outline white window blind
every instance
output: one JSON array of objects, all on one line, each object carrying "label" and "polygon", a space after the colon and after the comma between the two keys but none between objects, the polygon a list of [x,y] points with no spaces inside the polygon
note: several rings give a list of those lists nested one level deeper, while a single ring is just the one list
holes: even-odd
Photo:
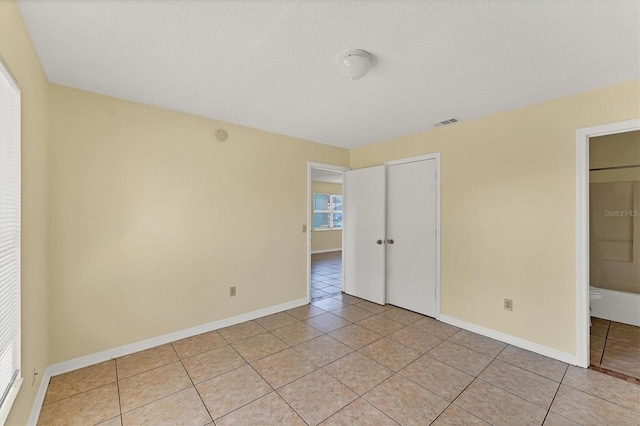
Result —
[{"label": "white window blind", "polygon": [[14,79],[0,59],[0,425],[4,422],[21,381],[20,362],[20,334],[21,232],[21,192],[20,91]]}]

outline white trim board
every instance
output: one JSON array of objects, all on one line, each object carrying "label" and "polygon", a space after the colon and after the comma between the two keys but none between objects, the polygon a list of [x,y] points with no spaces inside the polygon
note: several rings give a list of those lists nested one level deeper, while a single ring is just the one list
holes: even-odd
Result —
[{"label": "white trim board", "polygon": [[578,129],[576,131],[576,294],[576,341],[577,365],[585,368],[589,366],[590,343],[589,330],[590,313],[589,308],[589,256],[590,252],[589,243],[589,138],[594,137],[640,130],[640,119],[634,119],[625,121]]},{"label": "white trim board", "polygon": [[312,251],[311,250],[311,254],[318,254],[334,252],[342,251],[342,248],[334,248],[332,249],[328,249]]},{"label": "white trim board", "polygon": [[441,314],[437,319],[443,322],[499,341],[552,358],[573,365],[577,365],[577,356],[551,348],[523,339],[467,322],[456,318]]},{"label": "white trim board", "polygon": [[116,358],[196,335],[215,330],[301,306],[309,303],[307,298],[299,299],[265,308],[216,321],[167,334],[136,342],[89,355],[54,364],[47,367],[44,372],[38,393],[34,402],[28,424],[35,425],[38,420],[50,378],[54,376]]},{"label": "white trim board", "polygon": [[3,404],[0,408],[0,424],[4,425],[10,413],[16,398],[20,390],[23,383],[23,376],[16,377],[16,378],[8,392],[7,396]]}]

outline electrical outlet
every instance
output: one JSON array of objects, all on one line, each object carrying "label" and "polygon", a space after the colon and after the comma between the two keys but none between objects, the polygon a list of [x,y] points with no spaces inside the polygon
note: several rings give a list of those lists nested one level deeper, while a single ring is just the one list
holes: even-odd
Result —
[{"label": "electrical outlet", "polygon": [[307,226],[308,225],[304,224],[302,226],[302,233],[306,233],[307,231]]},{"label": "electrical outlet", "polygon": [[32,373],[32,381],[31,385],[33,386],[34,385],[36,381],[36,377],[38,374],[35,368],[33,368]]},{"label": "electrical outlet", "polygon": [[236,286],[231,286],[230,289],[230,297],[232,297],[236,296]]},{"label": "electrical outlet", "polygon": [[513,311],[513,300],[509,299],[504,299],[504,309],[509,311]]}]

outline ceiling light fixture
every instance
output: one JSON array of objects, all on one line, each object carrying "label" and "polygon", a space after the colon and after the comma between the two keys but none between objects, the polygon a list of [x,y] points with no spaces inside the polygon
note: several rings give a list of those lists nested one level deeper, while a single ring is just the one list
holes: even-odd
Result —
[{"label": "ceiling light fixture", "polygon": [[356,80],[365,76],[372,66],[371,61],[371,55],[366,51],[357,49],[353,49],[346,52],[339,60],[339,67],[344,75],[351,80]]}]

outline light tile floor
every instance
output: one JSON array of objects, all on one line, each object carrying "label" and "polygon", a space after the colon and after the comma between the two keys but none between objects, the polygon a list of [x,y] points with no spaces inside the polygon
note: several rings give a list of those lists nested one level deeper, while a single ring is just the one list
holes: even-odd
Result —
[{"label": "light tile floor", "polygon": [[623,375],[629,376],[627,380],[640,383],[640,327],[619,323],[598,318],[592,317],[592,325],[590,331],[590,356],[592,365],[610,374],[618,373],[619,378]]},{"label": "light tile floor", "polygon": [[376,305],[341,293],[336,297],[118,358],[52,378],[39,419],[40,425],[242,425],[341,425],[346,426],[369,425],[638,425],[640,417],[640,386],[591,370],[579,368],[478,335],[396,307]]},{"label": "light tile floor", "polygon": [[318,300],[335,296],[341,294],[342,278],[342,251],[316,254],[311,254],[311,298],[312,302]]}]

